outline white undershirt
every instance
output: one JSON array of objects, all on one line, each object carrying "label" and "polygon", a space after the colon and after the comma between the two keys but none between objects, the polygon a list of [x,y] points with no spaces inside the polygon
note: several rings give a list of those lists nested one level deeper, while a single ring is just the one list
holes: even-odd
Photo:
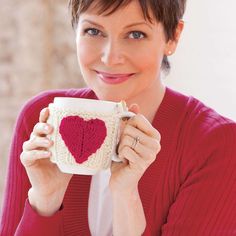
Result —
[{"label": "white undershirt", "polygon": [[108,186],[110,177],[111,175],[110,169],[104,171],[102,171],[97,174],[92,176],[92,179],[90,188],[88,208],[88,218],[90,231],[92,236],[111,236],[112,234],[112,200],[110,191]]}]

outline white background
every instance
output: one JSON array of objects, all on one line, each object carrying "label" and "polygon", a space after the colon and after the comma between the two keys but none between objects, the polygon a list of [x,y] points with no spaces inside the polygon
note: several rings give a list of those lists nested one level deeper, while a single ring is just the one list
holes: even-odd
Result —
[{"label": "white background", "polygon": [[164,80],[168,86],[186,94],[191,95],[199,99],[207,105],[211,107],[221,114],[230,118],[236,120],[236,22],[236,0],[230,0],[223,1],[217,0],[196,0],[192,1],[188,0],[187,5],[186,12],[184,16],[185,26],[183,33],[176,52],[170,59],[172,67],[171,72]]}]

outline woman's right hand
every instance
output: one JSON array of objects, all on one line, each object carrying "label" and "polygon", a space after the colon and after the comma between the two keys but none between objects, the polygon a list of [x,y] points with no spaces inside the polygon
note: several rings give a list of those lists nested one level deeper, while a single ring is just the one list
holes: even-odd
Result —
[{"label": "woman's right hand", "polygon": [[67,174],[60,171],[56,164],[52,163],[50,160],[51,153],[48,149],[53,145],[52,141],[47,138],[48,134],[52,133],[53,127],[46,123],[49,115],[49,108],[44,108],[40,113],[39,122],[35,125],[33,130],[28,141],[24,142],[23,147],[23,151],[20,156],[22,164],[24,165],[32,187],[30,189],[28,193],[29,201],[31,205],[40,215],[47,216],[53,215],[60,207],[62,203],[67,187],[72,176],[71,174]]}]

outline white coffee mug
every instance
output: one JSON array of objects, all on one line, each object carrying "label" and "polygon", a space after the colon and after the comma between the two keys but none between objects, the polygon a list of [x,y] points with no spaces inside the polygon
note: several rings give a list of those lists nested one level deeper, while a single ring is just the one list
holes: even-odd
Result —
[{"label": "white coffee mug", "polygon": [[135,115],[134,113],[128,111],[125,102],[114,102],[80,98],[62,97],[55,97],[53,103],[49,104],[49,117],[47,123],[51,124],[54,128],[53,132],[49,137],[54,143],[50,150],[52,153],[51,161],[57,164],[59,168],[62,172],[74,174],[93,175],[102,170],[110,168],[111,160],[120,161],[116,153],[117,144],[119,143],[120,129],[122,118],[129,118]]}]

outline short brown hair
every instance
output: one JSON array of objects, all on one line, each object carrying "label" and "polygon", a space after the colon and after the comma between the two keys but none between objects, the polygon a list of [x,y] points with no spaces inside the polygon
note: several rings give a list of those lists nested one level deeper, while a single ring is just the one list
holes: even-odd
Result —
[{"label": "short brown hair", "polygon": [[[186,0],[139,0],[145,20],[147,19],[152,22],[149,12],[149,8],[150,9],[157,22],[161,22],[163,25],[166,38],[166,41],[175,39],[175,31],[177,27],[179,20],[182,19],[184,12],[185,12]],[[104,0],[70,0],[69,5],[71,10],[72,20],[72,25],[74,29],[77,26],[79,17],[79,15],[87,10],[91,6],[94,1],[98,1],[94,7],[98,10],[98,14],[101,14],[108,10],[110,10],[104,15],[109,15],[116,11],[119,8],[124,7],[129,4],[133,0],[108,0],[110,1]],[[170,70],[170,64],[167,57],[168,56],[164,56],[162,63],[162,69],[167,72]]]}]

